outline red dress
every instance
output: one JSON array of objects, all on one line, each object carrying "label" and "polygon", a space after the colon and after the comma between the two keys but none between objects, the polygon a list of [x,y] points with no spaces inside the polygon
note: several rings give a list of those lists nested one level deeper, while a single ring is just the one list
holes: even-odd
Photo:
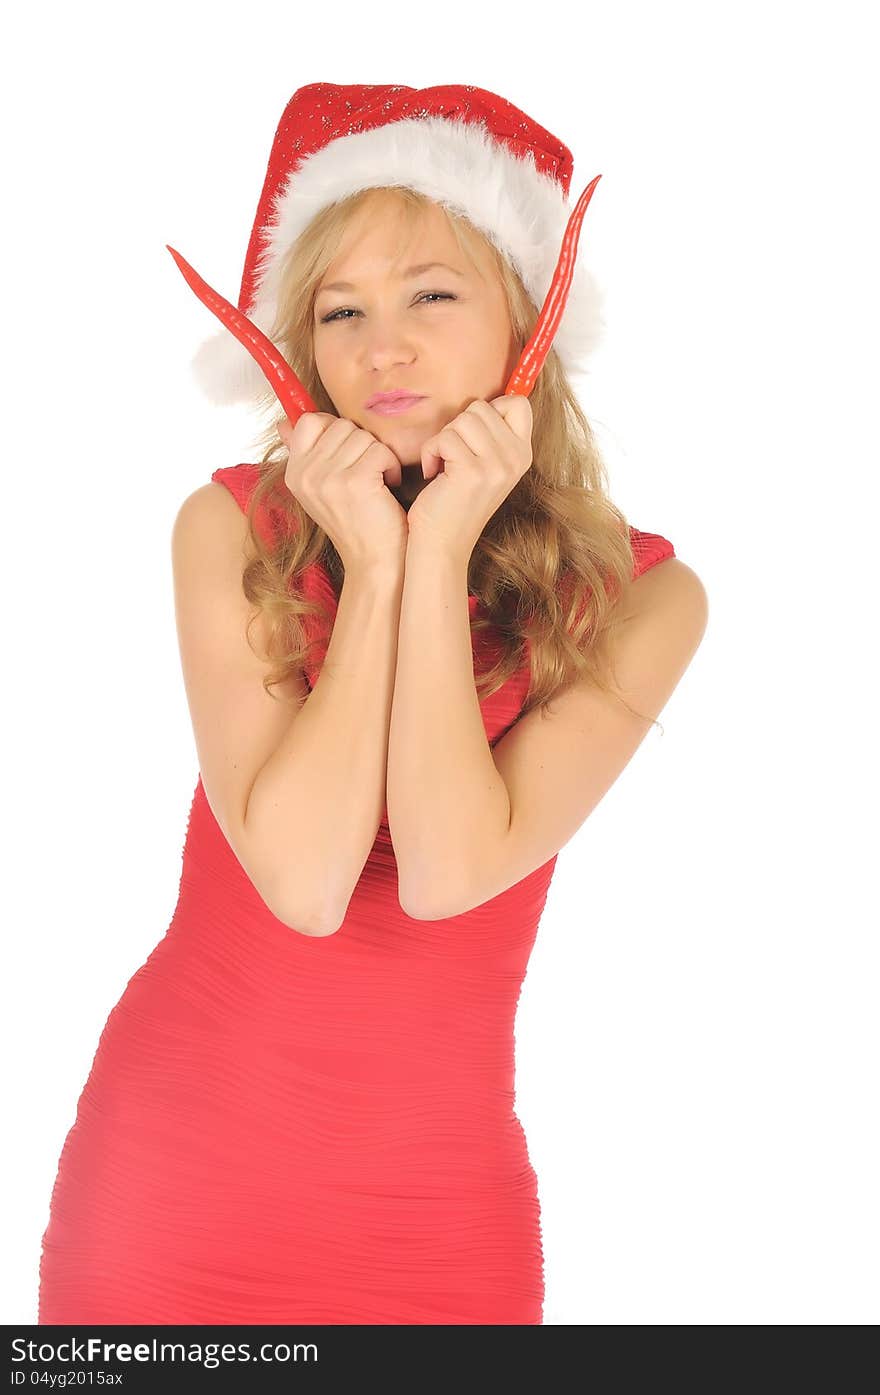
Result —
[{"label": "red dress", "polygon": [[[465,914],[434,922],[408,918],[398,903],[395,861],[385,813],[340,930],[325,938],[290,930],[267,909],[214,820],[199,777],[187,823],[178,901],[169,927],[109,1014],[60,1157],[40,1259],[39,1323],[541,1324],[545,1279],[537,1182],[515,1107],[514,1021],[518,1000],[556,861],[555,857],[500,895]],[[526,666],[481,706],[487,737],[493,745],[517,719],[529,680]],[[637,574],[675,552],[666,538],[632,530]],[[259,473],[254,464],[214,471],[243,507]],[[329,577],[316,563],[303,582],[334,597]]]}]

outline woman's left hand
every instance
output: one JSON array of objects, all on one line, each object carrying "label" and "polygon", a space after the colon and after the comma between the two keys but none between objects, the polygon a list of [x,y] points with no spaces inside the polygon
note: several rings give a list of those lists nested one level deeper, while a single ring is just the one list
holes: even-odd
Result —
[{"label": "woman's left hand", "polygon": [[486,524],[532,463],[532,410],[527,396],[510,394],[488,401],[477,399],[435,435],[422,443],[421,458],[423,477],[432,483],[421,490],[407,512],[409,539],[418,534],[467,562]]}]

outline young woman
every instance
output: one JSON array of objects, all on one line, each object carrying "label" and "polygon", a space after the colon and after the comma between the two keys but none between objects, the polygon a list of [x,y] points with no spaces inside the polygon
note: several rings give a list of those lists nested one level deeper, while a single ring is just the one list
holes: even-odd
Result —
[{"label": "young woman", "polygon": [[579,267],[557,338],[530,396],[504,394],[548,286],[565,220],[572,157],[562,143],[500,97],[472,88],[345,87],[318,83],[294,93],[277,131],[238,302],[293,367],[317,408],[289,421],[243,347],[224,331],[199,353],[196,372],[215,400],[259,400],[272,409],[259,463],[223,467],[182,503],[173,531],[173,565],[181,659],[200,767],[187,830],[179,898],[170,927],[110,1013],[61,1156],[41,1258],[40,1323],[541,1323],[544,1280],[537,1181],[514,1105],[514,1015],[557,856],[629,761],[688,666],[706,626],[706,592],[665,538],[631,528],[609,498],[593,436],[566,378],[596,343],[598,289]]}]

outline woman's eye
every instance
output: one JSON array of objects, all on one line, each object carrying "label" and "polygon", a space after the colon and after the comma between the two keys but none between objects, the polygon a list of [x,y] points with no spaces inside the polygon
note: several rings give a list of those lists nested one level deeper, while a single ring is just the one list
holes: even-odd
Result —
[{"label": "woman's eye", "polygon": [[[344,307],[322,318],[321,323],[328,323],[343,317],[347,320],[350,315],[361,313],[359,311],[355,311],[348,307]],[[423,293],[416,302],[433,303],[432,296],[436,300],[453,300],[457,298],[454,295],[446,293]]]}]

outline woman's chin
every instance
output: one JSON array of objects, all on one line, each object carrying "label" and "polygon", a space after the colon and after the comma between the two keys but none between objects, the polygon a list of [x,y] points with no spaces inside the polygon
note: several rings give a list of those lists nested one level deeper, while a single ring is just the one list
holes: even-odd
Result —
[{"label": "woman's chin", "polygon": [[368,413],[369,423],[363,423],[366,429],[383,441],[401,457],[411,459],[419,457],[422,445],[432,432],[441,428],[442,421],[435,427],[429,424],[423,419],[419,422],[407,422],[404,415],[383,417]]}]

